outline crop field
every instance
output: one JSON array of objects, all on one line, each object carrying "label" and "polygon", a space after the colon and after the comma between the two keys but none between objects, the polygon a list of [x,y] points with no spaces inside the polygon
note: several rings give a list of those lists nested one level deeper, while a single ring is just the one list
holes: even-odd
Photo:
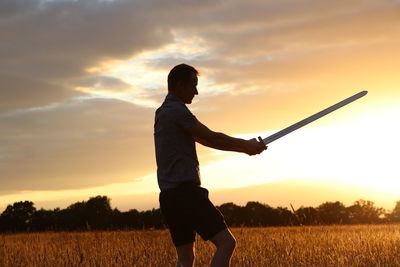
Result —
[{"label": "crop field", "polygon": [[[232,230],[237,239],[237,247],[232,260],[232,266],[384,266],[400,266],[400,225],[361,225],[359,226],[327,226],[293,227],[249,228],[233,228]],[[144,230],[142,231],[126,231],[98,232],[6,234],[0,235],[0,266],[134,266],[174,266],[176,259],[175,251],[170,240],[169,233],[165,230]],[[196,255],[195,266],[208,266],[212,256],[214,248],[212,244],[198,239],[196,243]]]}]

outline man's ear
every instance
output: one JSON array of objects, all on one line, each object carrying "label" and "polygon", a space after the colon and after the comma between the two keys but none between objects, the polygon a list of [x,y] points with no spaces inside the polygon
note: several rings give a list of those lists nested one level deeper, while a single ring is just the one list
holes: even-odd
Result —
[{"label": "man's ear", "polygon": [[182,80],[178,80],[180,81],[177,81],[175,89],[175,92],[181,92],[184,86],[184,82]]}]

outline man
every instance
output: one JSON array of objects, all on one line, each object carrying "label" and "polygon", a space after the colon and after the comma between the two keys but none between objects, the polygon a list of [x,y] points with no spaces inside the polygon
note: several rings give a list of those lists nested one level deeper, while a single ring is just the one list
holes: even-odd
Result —
[{"label": "man", "polygon": [[199,164],[196,152],[195,142],[216,149],[240,152],[250,155],[259,154],[267,148],[264,143],[255,139],[247,140],[232,137],[211,130],[201,123],[189,110],[185,104],[190,104],[197,93],[198,71],[194,68],[185,64],[181,64],[174,67],[168,75],[168,93],[163,104],[156,110],[154,129],[154,134],[156,153],[158,183],[161,191],[159,200],[161,211],[169,228],[172,239],[177,251],[178,258],[177,267],[193,266],[195,234],[197,233],[205,240],[209,240],[214,243],[217,249],[210,266],[229,266],[231,256],[234,250],[236,243],[235,239],[226,224],[222,215],[208,199],[208,191],[200,186]]}]

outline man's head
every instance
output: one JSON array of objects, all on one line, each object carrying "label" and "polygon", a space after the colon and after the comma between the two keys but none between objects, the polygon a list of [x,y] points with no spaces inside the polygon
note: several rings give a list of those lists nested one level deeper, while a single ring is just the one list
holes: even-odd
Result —
[{"label": "man's head", "polygon": [[181,64],[174,67],[170,72],[168,76],[168,92],[176,96],[181,99],[184,103],[189,104],[191,103],[194,96],[198,94],[197,87],[198,80],[197,77],[200,73],[193,67],[185,64]]}]

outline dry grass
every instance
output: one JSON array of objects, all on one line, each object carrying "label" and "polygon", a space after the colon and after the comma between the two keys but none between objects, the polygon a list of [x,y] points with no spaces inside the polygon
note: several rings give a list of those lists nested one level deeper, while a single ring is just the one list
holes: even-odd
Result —
[{"label": "dry grass", "polygon": [[[374,225],[372,226],[327,226],[305,227],[259,228],[238,228],[232,230],[237,238],[238,245],[232,260],[232,266],[400,266],[400,225]],[[176,256],[167,231],[141,231],[102,232],[80,233],[41,233],[6,235],[0,235],[0,266],[131,266],[174,266]],[[210,243],[197,240],[196,266],[208,266],[214,249]]]}]

